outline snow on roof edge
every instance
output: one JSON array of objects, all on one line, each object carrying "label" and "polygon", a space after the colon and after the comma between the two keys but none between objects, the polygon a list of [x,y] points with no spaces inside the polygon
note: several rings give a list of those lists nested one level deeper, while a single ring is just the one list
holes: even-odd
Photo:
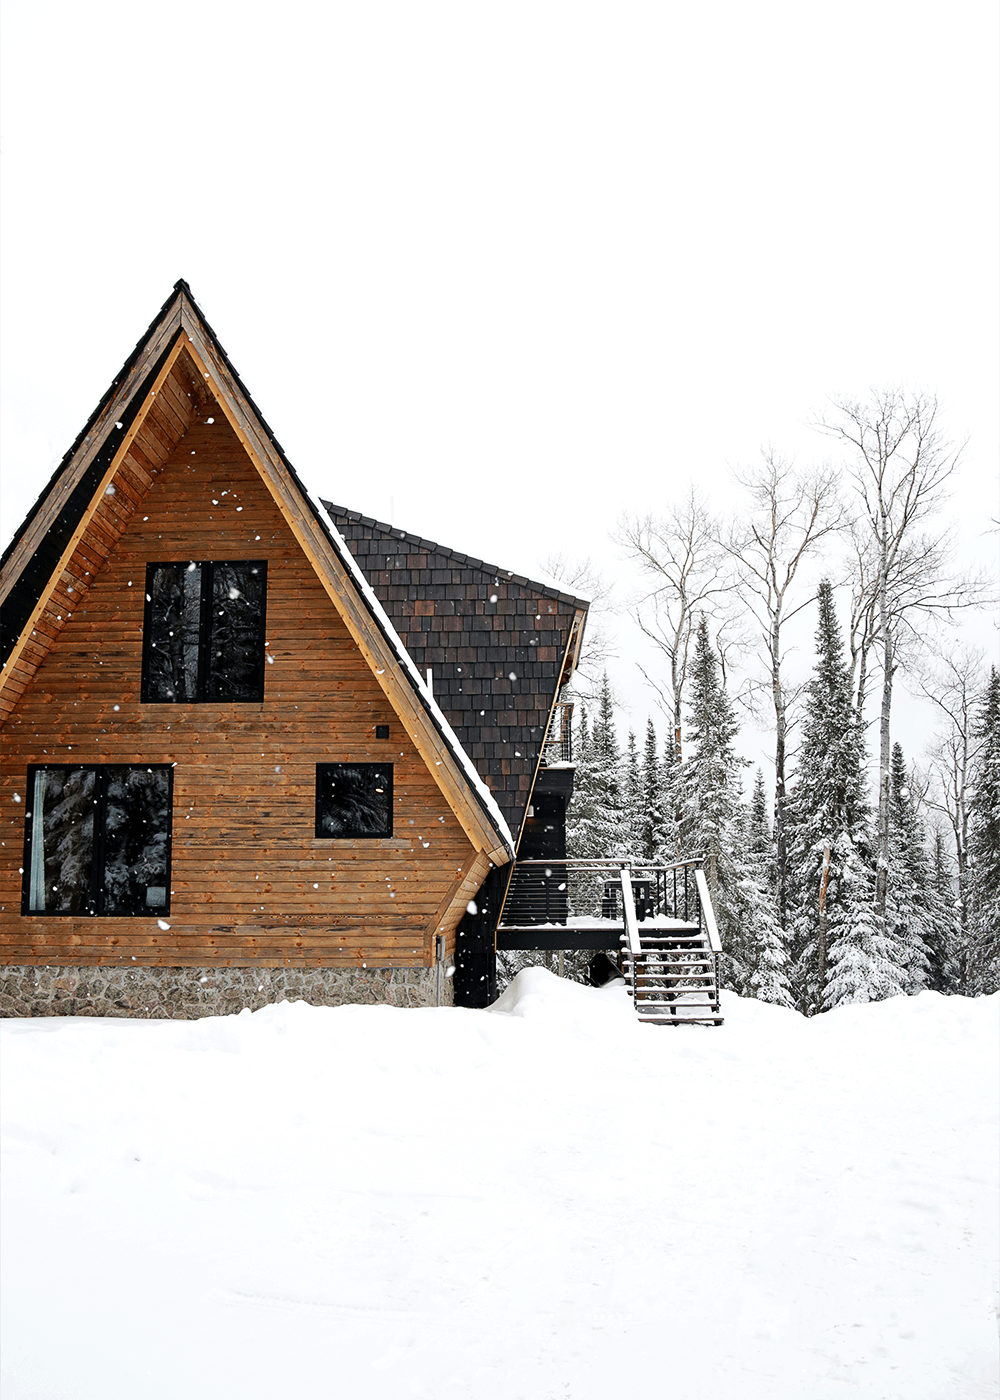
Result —
[{"label": "snow on roof edge", "polygon": [[310,505],[325,528],[338,555],[348,571],[412,682],[422,702],[469,781],[505,843],[510,857],[514,859],[515,847],[513,835],[492,793],[466,752],[445,715],[438,705],[392,623],[323,503],[303,483],[300,475],[299,484]]}]

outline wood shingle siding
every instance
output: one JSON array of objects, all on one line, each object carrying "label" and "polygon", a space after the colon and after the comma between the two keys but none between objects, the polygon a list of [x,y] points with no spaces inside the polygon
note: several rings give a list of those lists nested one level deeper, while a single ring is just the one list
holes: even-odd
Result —
[{"label": "wood shingle siding", "polygon": [[330,503],[324,503],[420,671],[432,670],[434,695],[467,752],[485,776],[516,838],[521,829],[536,774],[552,707],[561,682],[575,663],[587,604],[571,596]]}]

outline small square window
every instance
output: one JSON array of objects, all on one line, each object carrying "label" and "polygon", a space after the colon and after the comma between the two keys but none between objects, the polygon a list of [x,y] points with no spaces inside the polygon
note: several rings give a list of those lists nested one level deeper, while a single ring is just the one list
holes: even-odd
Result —
[{"label": "small square window", "polygon": [[388,740],[390,736],[389,724],[377,724],[375,727],[375,736],[376,740]]},{"label": "small square window", "polygon": [[353,763],[317,764],[315,835],[318,839],[392,837],[392,790],[393,770],[391,764]]}]

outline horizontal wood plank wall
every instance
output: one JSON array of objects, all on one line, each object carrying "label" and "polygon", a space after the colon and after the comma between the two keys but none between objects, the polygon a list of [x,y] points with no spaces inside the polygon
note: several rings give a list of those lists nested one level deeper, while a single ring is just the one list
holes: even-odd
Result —
[{"label": "horizontal wood plank wall", "polygon": [[[4,962],[265,966],[430,966],[444,910],[450,948],[472,879],[475,853],[222,414],[209,401],[167,457],[157,460],[150,431],[126,462],[135,498],[109,555],[91,548],[86,591],[65,618],[2,732],[0,940]],[[27,764],[44,763],[175,763],[170,914],[135,918],[22,917],[20,912]],[[153,559],[267,559],[267,636],[264,704],[140,705],[145,564]],[[326,841],[314,839],[316,762],[377,760],[394,763],[394,837],[387,840]],[[389,724],[390,740],[375,740],[375,724]]]}]

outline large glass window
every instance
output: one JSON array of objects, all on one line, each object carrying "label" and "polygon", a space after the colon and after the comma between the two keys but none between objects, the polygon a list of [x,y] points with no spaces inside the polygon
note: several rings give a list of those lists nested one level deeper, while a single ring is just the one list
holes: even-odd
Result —
[{"label": "large glass window", "polygon": [[29,767],[23,895],[24,914],[111,915],[159,914],[169,910],[172,767],[168,765],[116,765],[82,766],[51,765]]},{"label": "large glass window", "polygon": [[187,561],[147,564],[141,698],[146,703],[188,703],[204,701],[259,702],[263,701],[266,582],[266,560],[243,561]]},{"label": "large glass window", "polygon": [[368,763],[331,763],[317,765],[315,834],[317,838],[371,838],[392,836],[392,765]]}]

